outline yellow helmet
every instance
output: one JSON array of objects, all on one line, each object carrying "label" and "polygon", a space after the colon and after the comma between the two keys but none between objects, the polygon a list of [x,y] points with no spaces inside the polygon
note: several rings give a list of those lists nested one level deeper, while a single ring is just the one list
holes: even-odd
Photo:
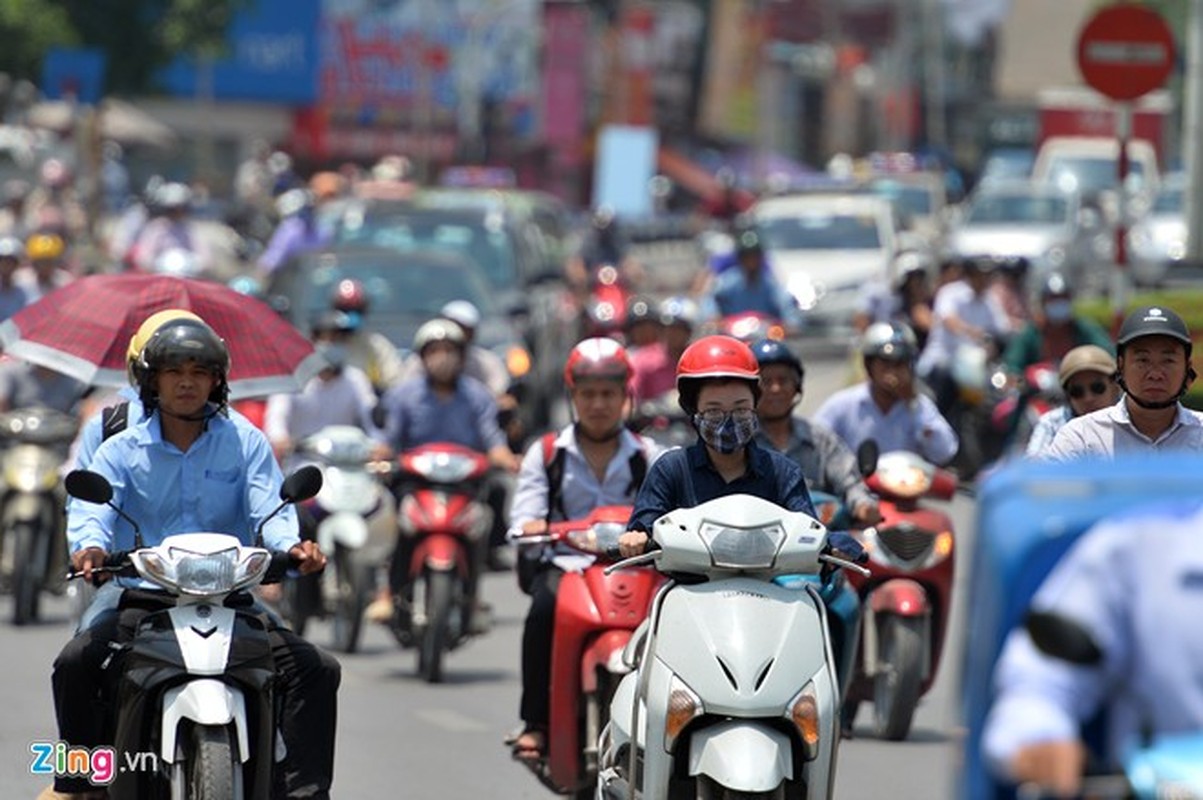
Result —
[{"label": "yellow helmet", "polygon": [[65,243],[62,237],[56,234],[34,234],[29,239],[26,246],[28,258],[33,261],[55,259],[61,258],[65,250]]},{"label": "yellow helmet", "polygon": [[185,309],[172,308],[159,311],[148,317],[140,326],[130,340],[127,352],[127,374],[131,385],[136,385],[136,381],[133,371],[133,366],[140,356],[146,344],[154,333],[165,323],[181,319],[187,319],[204,322],[199,316]]}]

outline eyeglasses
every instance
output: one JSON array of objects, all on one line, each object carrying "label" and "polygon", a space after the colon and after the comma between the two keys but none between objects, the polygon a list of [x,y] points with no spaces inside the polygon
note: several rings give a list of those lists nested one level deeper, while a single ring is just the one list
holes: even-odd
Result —
[{"label": "eyeglasses", "polygon": [[1093,396],[1100,396],[1104,394],[1108,391],[1109,387],[1104,381],[1097,381],[1086,385],[1079,384],[1068,387],[1067,392],[1068,396],[1072,399],[1082,399],[1087,393],[1087,389]]},{"label": "eyeglasses", "polygon": [[749,422],[755,417],[756,413],[754,409],[742,408],[730,411],[726,411],[721,409],[708,409],[698,413],[698,417],[703,421],[709,425],[716,426],[722,426],[730,417],[736,424],[741,424]]}]

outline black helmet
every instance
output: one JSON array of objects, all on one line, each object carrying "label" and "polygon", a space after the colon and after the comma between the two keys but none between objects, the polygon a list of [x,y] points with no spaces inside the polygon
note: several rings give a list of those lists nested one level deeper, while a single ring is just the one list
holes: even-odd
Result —
[{"label": "black helmet", "polygon": [[754,228],[746,228],[739,232],[736,238],[735,249],[737,255],[742,255],[746,253],[761,253],[763,249],[759,234]]},{"label": "black helmet", "polygon": [[643,296],[635,296],[630,299],[627,305],[625,323],[628,328],[640,322],[652,322],[657,324],[661,322],[656,303],[650,298]]},{"label": "black helmet", "polygon": [[879,322],[869,326],[864,333],[860,348],[863,359],[878,358],[895,361],[913,361],[918,355],[918,345],[914,334],[909,327],[901,323]]},{"label": "black helmet", "polygon": [[1123,322],[1116,340],[1117,349],[1121,354],[1124,347],[1137,338],[1155,335],[1165,335],[1182,342],[1185,346],[1187,357],[1191,354],[1192,344],[1189,331],[1183,319],[1172,310],[1161,306],[1142,306],[1130,313]]},{"label": "black helmet", "polygon": [[1061,272],[1051,272],[1045,279],[1041,288],[1041,300],[1053,297],[1071,297],[1073,294],[1073,289],[1069,282]]},{"label": "black helmet", "polygon": [[147,342],[141,353],[134,371],[142,401],[149,414],[157,405],[157,392],[154,386],[154,379],[161,370],[192,362],[210,370],[217,380],[208,399],[217,406],[220,413],[228,403],[230,358],[226,343],[206,324],[198,320],[183,318],[168,322],[157,329]]},{"label": "black helmet", "polygon": [[752,344],[751,348],[762,370],[766,366],[776,364],[784,365],[793,368],[797,374],[799,384],[801,384],[804,373],[804,367],[801,361],[790,349],[785,343],[774,339],[762,339]]}]

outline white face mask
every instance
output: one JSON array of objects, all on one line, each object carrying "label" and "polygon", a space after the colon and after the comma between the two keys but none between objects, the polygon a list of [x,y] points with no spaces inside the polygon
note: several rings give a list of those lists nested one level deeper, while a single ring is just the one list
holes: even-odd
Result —
[{"label": "white face mask", "polygon": [[1045,315],[1047,320],[1051,322],[1058,323],[1068,321],[1072,316],[1072,302],[1067,299],[1062,300],[1053,300],[1048,302],[1045,306]]}]

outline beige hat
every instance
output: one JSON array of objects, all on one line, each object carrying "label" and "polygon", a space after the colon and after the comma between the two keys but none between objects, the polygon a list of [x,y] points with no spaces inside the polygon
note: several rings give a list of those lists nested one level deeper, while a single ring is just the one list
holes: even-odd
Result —
[{"label": "beige hat", "polygon": [[1059,382],[1063,386],[1075,375],[1084,371],[1096,371],[1108,376],[1113,375],[1117,369],[1116,361],[1107,351],[1096,345],[1083,345],[1071,349],[1062,359],[1059,369]]}]

